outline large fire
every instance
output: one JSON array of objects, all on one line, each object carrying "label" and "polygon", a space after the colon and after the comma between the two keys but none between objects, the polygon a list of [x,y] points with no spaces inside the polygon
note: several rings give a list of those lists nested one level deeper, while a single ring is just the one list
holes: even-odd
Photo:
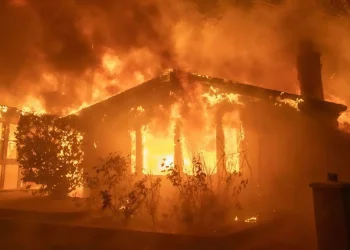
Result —
[{"label": "large fire", "polygon": [[174,125],[170,125],[168,131],[163,131],[166,132],[160,135],[156,133],[153,134],[149,124],[143,128],[142,132],[143,154],[143,173],[148,174],[161,175],[165,173],[165,167],[174,164]]},{"label": "large fire", "polygon": [[[39,114],[48,113],[64,116],[77,113],[82,109],[104,100],[129,88],[142,83],[146,80],[155,76],[156,72],[150,68],[147,68],[143,71],[135,70],[132,68],[129,69],[128,65],[139,63],[140,58],[151,60],[153,56],[145,50],[136,50],[129,54],[125,55],[118,55],[113,49],[105,48],[99,57],[100,62],[99,66],[92,69],[86,69],[80,77],[62,73],[53,73],[43,68],[40,77],[39,84],[43,86],[40,90],[44,95],[39,94],[29,91],[26,97],[15,103],[16,107],[26,113],[35,113]],[[60,97],[55,103],[50,99],[43,97],[46,93],[54,93]],[[74,94],[74,98],[70,97]],[[74,86],[78,86],[76,89]]]},{"label": "large fire", "polygon": [[[189,109],[186,114],[182,112],[182,106],[184,103],[181,98],[170,107],[169,114],[165,119],[170,119],[168,123],[160,125],[159,117],[156,117],[141,128],[142,140],[143,174],[165,175],[167,167],[171,167],[177,164],[181,165],[183,172],[190,175],[194,172],[192,159],[197,159],[202,163],[204,170],[207,174],[217,174],[219,162],[223,162],[227,172],[238,172],[240,169],[240,145],[242,140],[244,140],[244,133],[238,110],[225,113],[222,118],[222,124],[217,124],[216,117],[217,109],[215,109],[216,105],[224,102],[228,102],[232,104],[242,105],[237,94],[233,94],[219,93],[219,90],[212,87],[210,89],[201,93],[193,103],[187,103]],[[130,131],[131,141],[131,158],[133,171],[136,171],[136,131]],[[180,162],[178,156],[175,155],[176,147],[180,148],[181,153]],[[218,125],[223,132],[223,137],[220,138],[217,133]],[[218,144],[222,139],[222,144],[221,153],[218,153]],[[141,106],[132,110],[138,110],[142,112],[147,112]]]},{"label": "large fire", "polygon": [[[332,71],[330,79],[325,79],[325,92],[327,86],[337,86],[338,95],[344,97],[347,85],[341,88],[342,82],[348,82],[349,47],[348,16],[334,15],[334,6],[324,5],[325,1],[310,8],[298,1],[275,1],[279,4],[270,4],[271,1],[250,1],[249,8],[245,9],[234,1],[214,1],[209,5],[203,1],[179,1],[172,3],[164,3],[160,1],[132,1],[107,4],[102,1],[76,1],[70,5],[62,1],[54,1],[56,8],[66,15],[45,15],[47,1],[5,0],[1,8],[10,8],[2,16],[3,22],[18,26],[18,32],[14,32],[10,29],[5,30],[2,49],[3,75],[9,70],[11,77],[11,91],[2,91],[2,97],[9,95],[16,98],[3,98],[3,105],[14,106],[26,111],[47,112],[65,115],[78,111],[82,108],[102,100],[154,77],[162,70],[168,67],[176,67],[255,84],[269,88],[295,92],[298,81],[295,69],[295,54],[294,43],[308,34],[322,47],[324,71]],[[47,93],[54,93],[57,98],[53,100]],[[345,113],[340,120],[341,122],[347,117]],[[306,12],[309,19],[302,18]],[[22,18],[22,13],[26,13],[26,18]]]}]

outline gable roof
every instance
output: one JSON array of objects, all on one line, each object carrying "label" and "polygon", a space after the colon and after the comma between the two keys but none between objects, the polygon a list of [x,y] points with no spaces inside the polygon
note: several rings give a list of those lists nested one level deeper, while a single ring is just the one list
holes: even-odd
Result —
[{"label": "gable roof", "polygon": [[[238,82],[212,77],[205,76],[193,73],[189,73],[178,70],[169,70],[156,78],[150,80],[93,105],[85,108],[76,113],[83,117],[87,116],[91,117],[100,118],[105,115],[113,114],[127,109],[136,108],[137,106],[158,105],[163,104],[168,99],[170,92],[175,92],[180,91],[183,87],[179,79],[185,79],[190,84],[194,82],[198,83],[204,87],[213,87],[229,93],[234,93],[243,96],[274,103],[278,100],[288,100],[296,102],[304,98],[302,96],[285,92],[263,88]],[[306,99],[298,104],[299,111],[308,113],[317,111],[317,112],[337,118],[341,113],[347,110],[347,106],[326,101],[311,99]],[[67,117],[75,116],[74,114]]]}]

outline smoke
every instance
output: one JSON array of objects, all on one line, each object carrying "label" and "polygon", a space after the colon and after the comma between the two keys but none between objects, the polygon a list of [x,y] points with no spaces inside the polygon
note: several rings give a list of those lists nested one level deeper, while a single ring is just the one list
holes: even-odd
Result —
[{"label": "smoke", "polygon": [[350,77],[347,69],[350,61],[350,50],[348,45],[350,41],[349,20],[345,14],[336,15],[334,10],[347,10],[341,5],[326,5],[320,1],[316,4],[312,1],[292,0],[281,1],[185,0],[178,1],[142,0],[115,1],[111,0],[66,0],[54,1],[32,0],[0,0],[0,96],[4,105],[23,107],[41,108],[51,112],[64,113],[83,104],[98,101],[136,85],[155,76],[165,69],[172,67],[244,82],[260,86],[291,92],[299,92],[295,62],[298,42],[304,38],[312,38],[322,53],[325,94],[330,98],[336,97],[345,102],[350,101],[350,93],[347,82]]}]

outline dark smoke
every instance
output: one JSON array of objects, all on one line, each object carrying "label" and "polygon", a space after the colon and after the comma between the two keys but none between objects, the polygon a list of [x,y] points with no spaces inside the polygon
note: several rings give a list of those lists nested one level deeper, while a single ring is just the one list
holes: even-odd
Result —
[{"label": "dark smoke", "polygon": [[[340,13],[343,18],[347,13],[342,1],[325,1],[319,0],[316,6],[312,0],[285,1],[223,0],[186,0],[176,1],[142,0],[4,0],[0,2],[0,77],[1,97],[5,105],[18,106],[24,105],[23,100],[30,96],[43,102],[47,110],[54,112],[60,112],[68,107],[77,107],[84,101],[96,101],[138,84],[136,75],[142,75],[145,80],[159,74],[162,70],[172,67],[178,67],[184,69],[292,92],[297,92],[298,86],[295,68],[296,45],[300,39],[311,37],[323,51],[328,61],[325,65],[326,79],[335,74],[338,78],[333,77],[330,92],[335,93],[334,81],[344,90],[348,75],[343,68],[350,60],[346,55],[350,54],[349,49],[339,57],[339,50],[346,46],[334,46],[340,40],[350,40],[350,36],[341,33],[347,29],[348,19],[341,20],[335,13]],[[113,72],[105,72],[103,56],[108,50],[121,61],[122,65],[117,71],[114,67]],[[94,90],[95,96],[89,92],[89,87]],[[346,101],[350,96],[341,96]]]}]

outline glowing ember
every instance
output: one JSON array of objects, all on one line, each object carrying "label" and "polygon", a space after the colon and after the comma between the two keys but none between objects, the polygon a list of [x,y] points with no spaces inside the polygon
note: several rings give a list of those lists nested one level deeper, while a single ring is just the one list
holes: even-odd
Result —
[{"label": "glowing ember", "polygon": [[[304,102],[304,100],[300,98],[298,98],[295,100],[289,98],[285,98],[277,97],[276,100],[278,103],[276,103],[276,106],[279,102],[281,105],[282,103],[290,106],[291,107],[295,108],[298,111],[300,111],[299,106],[300,103]],[[282,91],[281,96],[284,94]]]},{"label": "glowing ember", "polygon": [[247,219],[244,221],[247,223],[256,223],[258,219],[257,217],[252,217]]},{"label": "glowing ember", "polygon": [[238,94],[230,93],[221,93],[219,89],[211,86],[209,89],[209,91],[202,94],[202,98],[203,96],[208,102],[210,106],[213,106],[222,102],[226,101],[230,103],[233,103],[242,104],[239,100],[239,96]]}]

